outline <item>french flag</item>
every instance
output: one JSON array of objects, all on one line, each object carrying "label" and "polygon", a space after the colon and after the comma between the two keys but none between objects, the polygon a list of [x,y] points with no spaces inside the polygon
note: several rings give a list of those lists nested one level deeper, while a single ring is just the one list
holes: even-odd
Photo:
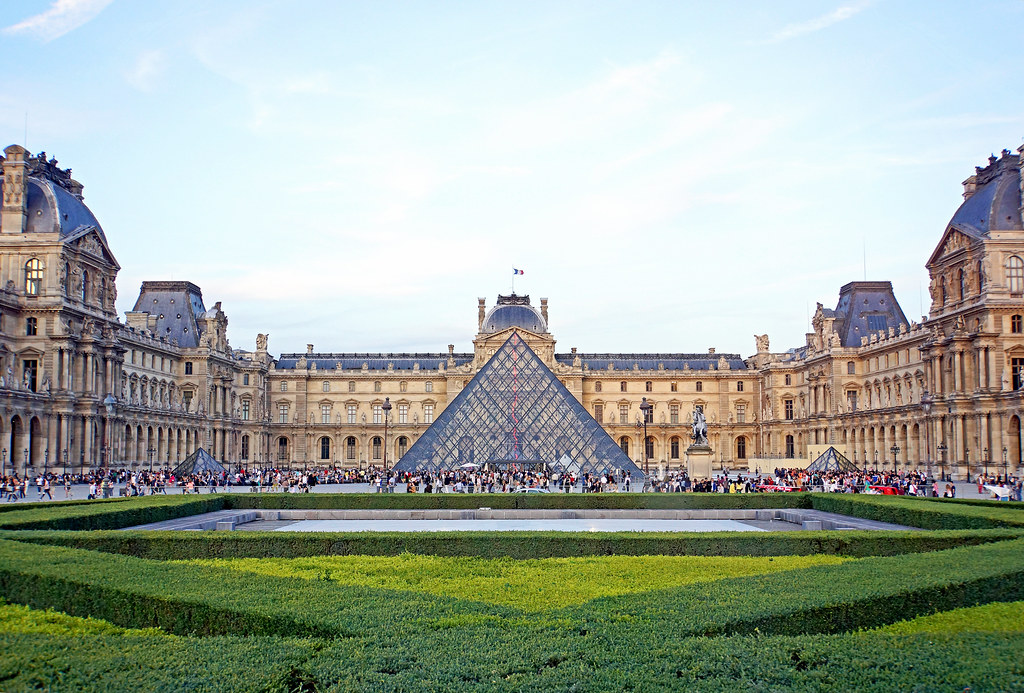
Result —
[{"label": "french flag", "polygon": [[513,275],[523,275],[525,270],[517,269],[513,267]]}]

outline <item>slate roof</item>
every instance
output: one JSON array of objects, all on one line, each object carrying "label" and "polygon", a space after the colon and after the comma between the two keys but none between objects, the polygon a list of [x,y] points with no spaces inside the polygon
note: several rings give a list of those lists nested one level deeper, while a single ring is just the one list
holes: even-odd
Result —
[{"label": "slate roof", "polygon": [[[296,369],[298,361],[305,358],[307,370],[315,363],[318,370],[334,370],[340,362],[342,369],[361,370],[364,363],[370,371],[387,371],[389,364],[396,370],[413,370],[416,363],[421,369],[428,370],[438,369],[441,364],[446,364],[449,357],[449,353],[319,353],[310,354],[302,353],[282,353],[275,363],[276,370]],[[461,365],[471,362],[475,356],[471,353],[453,354],[455,365]]]},{"label": "slate roof", "polygon": [[974,193],[963,202],[951,219],[949,225],[975,238],[987,236],[994,230],[1024,230],[1021,207],[1021,187],[1020,156],[1004,151],[1002,158],[991,157],[989,166],[979,169],[971,179],[977,186]]},{"label": "slate roof", "polygon": [[177,341],[181,347],[192,348],[199,345],[200,332],[196,318],[205,313],[201,291],[197,285],[186,281],[144,281],[133,311],[147,312],[157,317],[155,335]]},{"label": "slate roof", "polygon": [[633,371],[635,366],[642,370],[682,370],[686,368],[693,370],[717,370],[720,358],[725,358],[731,370],[746,370],[746,364],[738,354],[707,354],[663,353],[636,354],[618,353],[590,353],[566,354],[555,355],[556,362],[571,366],[577,356],[589,370],[607,370],[610,363],[616,371]]},{"label": "slate roof", "polygon": [[28,214],[27,223],[29,232],[53,232],[57,228],[62,236],[67,236],[79,229],[85,227],[95,228],[102,236],[102,228],[93,214],[81,200],[50,180],[30,177],[27,180],[27,208]]},{"label": "slate roof", "polygon": [[834,312],[838,322],[832,327],[840,336],[842,347],[860,347],[861,337],[868,336],[880,329],[887,331],[889,327],[896,328],[901,324],[909,326],[910,324],[894,296],[892,282],[849,282],[841,288],[839,301]]}]

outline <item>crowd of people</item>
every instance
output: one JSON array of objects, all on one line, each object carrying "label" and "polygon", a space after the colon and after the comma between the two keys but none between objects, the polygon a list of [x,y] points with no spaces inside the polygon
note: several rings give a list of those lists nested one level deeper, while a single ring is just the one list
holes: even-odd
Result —
[{"label": "crowd of people", "polygon": [[[169,469],[99,470],[84,475],[56,473],[0,476],[0,494],[5,501],[69,499],[74,485],[88,484],[88,499],[175,493],[185,494],[245,488],[252,492],[307,493],[322,485],[361,484],[378,493],[393,493],[399,488],[408,493],[497,493],[520,492],[578,493],[639,492],[672,493],[690,492],[751,493],[805,491],[947,497],[956,497],[956,486],[950,482],[928,478],[919,471],[810,472],[800,468],[777,468],[769,473],[722,472],[709,479],[691,479],[685,471],[670,472],[663,478],[652,477],[635,479],[627,472],[609,470],[602,473],[562,474],[538,467],[515,467],[488,470],[468,464],[466,469],[426,472],[402,472],[375,467],[361,470],[327,467],[300,470],[240,468],[234,471],[208,471],[176,477]],[[1006,500],[1022,500],[1021,478],[978,475],[978,494]]]}]

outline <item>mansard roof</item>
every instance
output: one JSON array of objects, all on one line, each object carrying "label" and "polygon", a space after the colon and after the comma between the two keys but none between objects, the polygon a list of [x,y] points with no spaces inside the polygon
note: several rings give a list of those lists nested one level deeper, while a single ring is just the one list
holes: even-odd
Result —
[{"label": "mansard roof", "polygon": [[395,370],[413,370],[417,366],[422,369],[429,370],[438,369],[447,363],[449,356],[453,357],[455,366],[463,365],[472,361],[474,357],[473,353],[463,353],[451,354],[439,352],[435,353],[282,353],[274,365],[277,370],[309,369],[315,364],[317,371],[337,368],[359,370],[365,365],[369,371],[387,371],[389,366]]},{"label": "mansard roof", "polygon": [[547,322],[538,310],[532,306],[528,295],[513,294],[507,296],[499,295],[496,305],[485,316],[480,333],[493,334],[512,327],[518,327],[537,334],[543,334],[548,332]]},{"label": "mansard roof", "polygon": [[746,364],[740,355],[730,353],[716,354],[702,353],[698,354],[684,353],[564,353],[555,355],[556,362],[565,365],[572,365],[577,357],[581,364],[590,370],[607,370],[610,364],[615,371],[650,370],[715,370],[719,368],[720,360],[725,359],[731,370],[746,369]]},{"label": "mansard roof", "polygon": [[834,313],[837,320],[832,329],[839,334],[842,347],[860,347],[862,337],[867,337],[880,330],[885,331],[903,324],[909,327],[910,323],[896,300],[891,282],[887,281],[876,282],[858,281],[849,283],[841,287],[839,301]]},{"label": "mansard roof", "polygon": [[156,336],[174,340],[182,347],[193,348],[199,346],[200,332],[197,319],[206,312],[203,302],[201,290],[197,285],[187,281],[143,281],[139,296],[133,309],[134,312],[145,312],[157,318],[154,332]]},{"label": "mansard roof", "polygon": [[1021,156],[1004,149],[1001,157],[990,157],[988,166],[976,168],[976,173],[964,182],[967,197],[953,216],[948,225],[976,238],[988,236],[991,231],[1006,230],[1024,230],[1021,205]]}]

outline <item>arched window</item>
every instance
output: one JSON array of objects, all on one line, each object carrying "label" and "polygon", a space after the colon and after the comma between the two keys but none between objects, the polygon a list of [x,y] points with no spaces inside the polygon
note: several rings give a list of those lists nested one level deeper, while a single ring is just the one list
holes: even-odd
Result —
[{"label": "arched window", "polygon": [[331,442],[329,437],[325,436],[320,438],[320,460],[329,460],[331,457]]},{"label": "arched window", "polygon": [[356,460],[356,440],[354,436],[350,436],[345,440],[346,450],[346,459],[351,460]]},{"label": "arched window", "polygon": [[1012,294],[1019,294],[1024,293],[1024,261],[1019,256],[1013,255],[1008,258],[1006,266],[1007,278],[1007,282],[1009,290]]},{"label": "arched window", "polygon": [[794,437],[791,435],[787,435],[785,441],[785,455],[787,459],[793,459],[795,455]]},{"label": "arched window", "polygon": [[34,296],[40,293],[43,275],[42,263],[36,258],[32,258],[25,264],[25,294]]},{"label": "arched window", "polygon": [[622,451],[625,455],[629,456],[629,439],[624,436],[620,438],[619,444]]},{"label": "arched window", "polygon": [[739,436],[736,441],[736,455],[737,459],[746,459],[747,454],[746,447],[746,440],[744,436]]},{"label": "arched window", "polygon": [[375,461],[381,459],[382,440],[379,436],[375,436],[372,440],[372,456]]}]

